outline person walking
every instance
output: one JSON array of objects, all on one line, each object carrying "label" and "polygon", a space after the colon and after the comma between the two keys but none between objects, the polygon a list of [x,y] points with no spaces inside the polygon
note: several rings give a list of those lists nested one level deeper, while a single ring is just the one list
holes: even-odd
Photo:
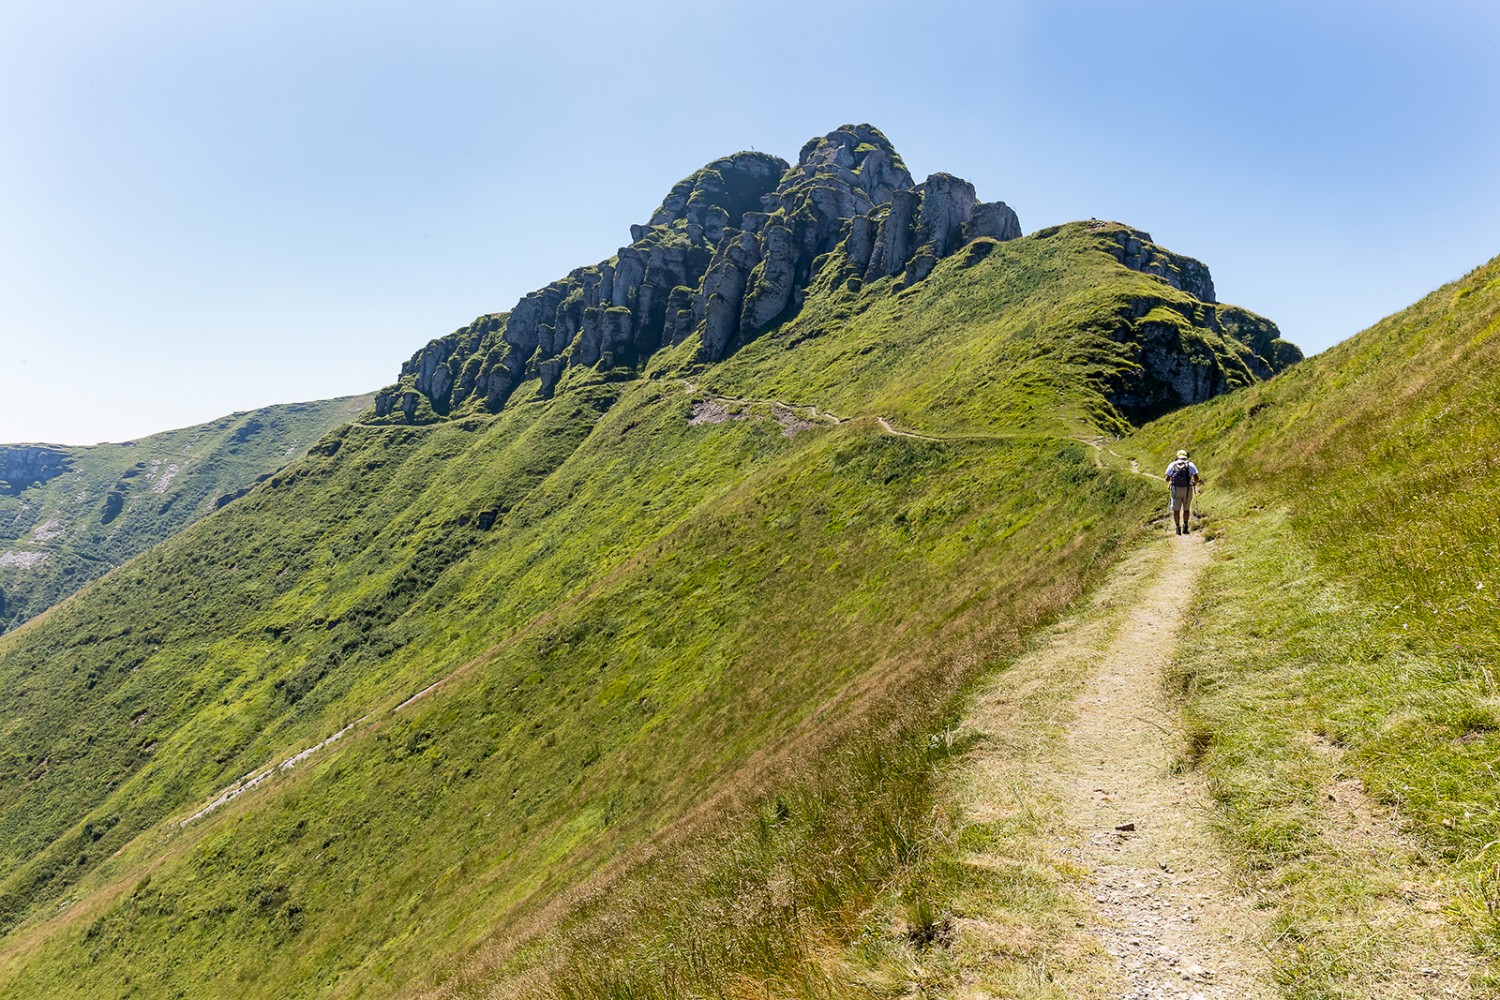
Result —
[{"label": "person walking", "polygon": [[1189,460],[1187,451],[1179,450],[1174,461],[1169,464],[1166,470],[1165,479],[1170,487],[1170,509],[1172,513],[1177,535],[1190,534],[1190,518],[1194,494],[1199,482],[1199,472],[1195,465]]}]

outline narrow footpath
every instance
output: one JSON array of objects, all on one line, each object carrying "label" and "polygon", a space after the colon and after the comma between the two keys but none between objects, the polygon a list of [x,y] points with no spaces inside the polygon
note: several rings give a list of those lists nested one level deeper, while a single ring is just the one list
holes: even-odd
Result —
[{"label": "narrow footpath", "polygon": [[1240,884],[1211,830],[1212,802],[1200,776],[1180,763],[1185,744],[1177,728],[1177,706],[1164,687],[1164,670],[1173,657],[1198,580],[1212,560],[1213,544],[1195,535],[1169,537],[1140,547],[1076,615],[1052,628],[1027,655],[998,675],[981,693],[966,724],[982,739],[954,793],[967,823],[984,824],[997,835],[962,859],[967,866],[995,876],[983,905],[964,908],[990,915],[958,922],[961,996],[1084,997],[1135,1000],[1240,1000],[1275,996],[1265,946],[1268,928],[1253,891]]},{"label": "narrow footpath", "polygon": [[1184,746],[1175,726],[1176,710],[1165,698],[1162,671],[1174,653],[1198,579],[1211,560],[1210,547],[1195,536],[1172,537],[1160,551],[1155,577],[1124,617],[1075,707],[1055,778],[1067,811],[1081,835],[1076,842],[1059,846],[1059,853],[1078,862],[1090,873],[1086,884],[1096,906],[1097,922],[1092,929],[1124,972],[1130,1000],[1185,997],[1240,998],[1270,995],[1267,964],[1261,951],[1264,929],[1251,897],[1235,884],[1209,827],[1210,796],[1199,774],[1179,762]]}]

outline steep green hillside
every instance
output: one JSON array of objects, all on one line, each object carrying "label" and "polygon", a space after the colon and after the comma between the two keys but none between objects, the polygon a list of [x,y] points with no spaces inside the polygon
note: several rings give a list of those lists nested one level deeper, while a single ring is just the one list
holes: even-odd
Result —
[{"label": "steep green hillside", "polygon": [[370,395],[272,406],[128,442],[92,446],[0,445],[0,633],[30,618],[108,571],[219,507],[297,457],[326,432],[355,417],[371,403]]},{"label": "steep green hillside", "polygon": [[1126,445],[1154,466],[1180,444],[1190,447],[1211,484],[1204,498],[1211,525],[1228,548],[1199,604],[1196,646],[1180,665],[1202,761],[1252,862],[1272,873],[1289,948],[1281,957],[1285,982],[1308,995],[1342,995],[1337,984],[1355,970],[1366,977],[1395,960],[1364,927],[1404,892],[1351,862],[1344,847],[1318,831],[1337,778],[1357,778],[1414,837],[1431,883],[1482,952],[1500,955],[1500,791],[1492,768],[1500,747],[1500,696],[1495,673],[1500,657],[1500,520],[1500,264],[1499,258],[1270,383],[1162,420]]},{"label": "steep green hillside", "polygon": [[[736,983],[763,982],[796,996],[818,993],[818,950],[857,934],[863,907],[910,867],[933,769],[954,747],[942,733],[969,681],[1085,588],[1143,528],[1156,491],[1142,479],[1103,468],[1085,438],[1188,394],[1241,386],[1294,358],[1267,321],[1213,301],[1205,269],[1113,224],[1073,224],[1025,238],[927,241],[927,258],[894,253],[859,269],[857,217],[831,232],[813,209],[849,168],[819,139],[776,190],[793,242],[782,284],[768,248],[745,287],[788,296],[779,319],[760,330],[742,313],[720,359],[703,351],[724,287],[687,337],[585,362],[587,324],[603,317],[640,334],[646,277],[610,309],[588,304],[585,277],[555,304],[557,323],[580,307],[575,340],[562,346],[554,323],[517,366],[516,310],[423,349],[371,419],[330,433],[304,458],[0,644],[0,996],[74,996],[81,981],[101,996],[375,996],[488,991],[527,967],[550,969],[552,992],[623,990],[609,962],[643,935],[694,960],[617,971],[644,991],[726,995]],[[609,905],[667,877],[694,919],[674,922]],[[743,879],[782,873],[775,919],[742,919]],[[638,244],[700,237],[668,200]],[[452,399],[465,374],[505,373],[506,393]],[[563,939],[600,941],[581,966],[557,948]],[[890,231],[900,198],[886,189],[876,229]],[[728,189],[697,174],[698,210]],[[919,216],[953,178],[906,199]]]}]

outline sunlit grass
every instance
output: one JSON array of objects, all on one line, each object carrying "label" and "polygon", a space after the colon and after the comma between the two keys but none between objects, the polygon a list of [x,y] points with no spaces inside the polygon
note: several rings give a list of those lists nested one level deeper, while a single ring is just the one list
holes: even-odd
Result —
[{"label": "sunlit grass", "polygon": [[[1142,478],[1102,468],[1075,435],[1120,422],[1101,395],[1127,367],[1108,333],[1134,296],[1178,293],[1115,264],[1076,226],[1047,240],[999,248],[971,268],[956,259],[901,296],[809,301],[806,315],[718,369],[693,370],[688,349],[665,353],[634,381],[570,373],[551,400],[422,427],[349,427],[254,493],[127,567],[43,623],[0,642],[0,677],[11,703],[0,733],[0,919],[15,930],[0,945],[0,996],[73,996],[78,982],[163,996],[487,994],[514,972],[576,995],[815,995],[838,977],[836,958],[866,931],[868,911],[891,900],[919,939],[941,923],[945,857],[930,821],[947,730],[972,683],[1093,583],[1143,528],[1158,492]],[[788,438],[771,419],[689,427],[694,397],[684,378],[725,396],[786,397],[850,419]],[[370,712],[370,719],[325,753],[184,830],[173,824],[239,775],[316,743]],[[875,416],[957,439],[927,442],[882,434]],[[444,677],[453,679],[397,715],[388,709]]]}]

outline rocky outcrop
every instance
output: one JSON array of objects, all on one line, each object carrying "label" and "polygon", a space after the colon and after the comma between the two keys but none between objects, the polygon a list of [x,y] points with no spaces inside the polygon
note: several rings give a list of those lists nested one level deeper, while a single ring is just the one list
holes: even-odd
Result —
[{"label": "rocky outcrop", "polygon": [[467,404],[497,411],[524,383],[535,381],[537,395],[549,396],[569,366],[634,365],[664,345],[691,334],[691,298],[732,228],[774,189],[788,164],[769,154],[747,152],[717,160],[675,185],[645,225],[632,226],[632,242],[610,259],[574,272],[524,297],[507,313],[487,315],[446,337],[431,342],[403,366],[399,381],[376,395],[376,418],[398,417],[409,422],[437,419]]},{"label": "rocky outcrop", "polygon": [[1118,345],[1125,363],[1105,396],[1129,420],[1140,422],[1268,378],[1303,359],[1299,348],[1283,339],[1275,323],[1238,307],[1214,302],[1211,276],[1206,266],[1193,259],[1175,255],[1151,243],[1148,234],[1119,227],[1107,233],[1103,248],[1119,261],[1121,248],[1128,258],[1122,262],[1190,295],[1192,300],[1144,295],[1132,301],[1110,329],[1109,337]]},{"label": "rocky outcrop", "polygon": [[969,218],[964,225],[964,243],[983,238],[1002,241],[1020,238],[1022,234],[1018,218],[1014,210],[1003,202],[987,202],[976,204]]},{"label": "rocky outcrop", "polygon": [[674,186],[645,226],[632,227],[632,240],[643,240],[651,227],[666,226],[679,222],[702,229],[701,236],[714,244],[722,238],[724,228],[739,221],[747,213],[759,210],[764,196],[778,184],[787,164],[780,158],[763,154],[741,154],[715,161]]},{"label": "rocky outcrop", "polygon": [[1102,237],[1102,248],[1126,267],[1154,277],[1193,298],[1198,304],[1145,297],[1133,303],[1130,324],[1117,331],[1116,338],[1126,349],[1135,371],[1109,394],[1112,403],[1133,420],[1148,419],[1270,377],[1304,358],[1300,349],[1282,338],[1274,322],[1235,306],[1217,303],[1210,269],[1197,259],[1174,253],[1154,244],[1149,233],[1095,220],[1088,227]]},{"label": "rocky outcrop", "polygon": [[701,335],[700,358],[717,361],[797,308],[820,267],[834,267],[852,290],[879,278],[900,275],[899,288],[926,278],[939,262],[975,239],[1009,240],[1021,236],[1017,216],[1004,202],[980,203],[971,184],[948,173],[933,174],[917,186],[885,137],[870,126],[847,126],[806,144],[796,167],[787,171],[776,191],[765,199],[765,212],[746,215],[737,242],[718,256],[694,308]]},{"label": "rocky outcrop", "polygon": [[1170,285],[1206,303],[1216,303],[1214,286],[1207,266],[1194,259],[1169,252],[1155,245],[1149,233],[1120,228],[1111,231],[1112,243],[1109,250],[1121,264],[1140,272],[1155,275]]},{"label": "rocky outcrop", "polygon": [[0,446],[0,490],[16,492],[34,485],[42,484],[68,471],[72,458],[67,451],[47,446],[20,445],[16,446]]},{"label": "rocky outcrop", "polygon": [[900,284],[906,287],[927,277],[939,261],[976,239],[1011,240],[1021,235],[1017,214],[1003,202],[979,203],[971,183],[946,173],[936,173],[911,190],[897,192],[887,212],[869,217],[851,229],[847,250],[851,266],[867,282],[905,274]]},{"label": "rocky outcrop", "polygon": [[911,186],[911,178],[900,158],[884,135],[870,125],[845,126],[804,145],[796,165],[785,171],[776,188],[762,199],[761,211],[747,213],[741,218],[738,232],[727,232],[694,303],[695,329],[701,334],[699,356],[706,360],[719,360],[799,306],[814,277],[819,259],[841,245],[852,220],[865,216]]},{"label": "rocky outcrop", "polygon": [[753,232],[736,232],[721,242],[694,301],[693,322],[701,334],[700,352],[713,357],[723,357],[740,328],[740,314],[748,281],[760,259],[760,242]]},{"label": "rocky outcrop", "polygon": [[949,174],[935,174],[917,186],[887,138],[871,125],[847,125],[806,143],[794,166],[766,153],[746,152],[716,160],[674,185],[646,223],[631,227],[631,242],[608,261],[580,269],[524,297],[507,313],[491,314],[426,346],[404,365],[398,382],[377,395],[376,419],[435,420],[465,406],[497,410],[526,383],[541,397],[550,394],[572,366],[636,366],[657,349],[698,336],[700,358],[717,361],[796,311],[823,265],[849,270],[855,288],[868,277],[902,274],[903,286],[922,279],[944,258],[975,239],[1013,239],[1021,235],[1015,214],[1002,203],[978,203],[972,185]]},{"label": "rocky outcrop", "polygon": [[[846,125],[806,143],[794,165],[767,154],[747,151],[713,161],[673,186],[645,224],[631,226],[631,242],[606,261],[579,269],[523,297],[508,313],[489,314],[421,349],[403,366],[398,382],[377,395],[376,417],[415,423],[442,419],[459,408],[497,410],[520,391],[528,398],[547,397],[565,382],[570,368],[636,367],[657,350],[696,338],[699,360],[718,361],[796,313],[814,284],[855,294],[881,281],[897,292],[924,280],[947,258],[959,256],[959,267],[975,266],[1001,242],[1021,238],[1019,219],[1005,202],[980,202],[972,183],[948,173],[933,173],[918,185],[886,137],[870,125]],[[1301,357],[1266,320],[1216,303],[1212,278],[1203,263],[1157,247],[1148,234],[1110,223],[1083,223],[1099,236],[1099,248],[1124,266],[1159,279],[1206,307],[1193,317],[1174,312],[1179,304],[1141,301],[1121,320],[1117,338],[1137,376],[1116,386],[1117,405],[1134,414],[1154,413],[1207,398],[1248,379],[1264,378]]]}]

